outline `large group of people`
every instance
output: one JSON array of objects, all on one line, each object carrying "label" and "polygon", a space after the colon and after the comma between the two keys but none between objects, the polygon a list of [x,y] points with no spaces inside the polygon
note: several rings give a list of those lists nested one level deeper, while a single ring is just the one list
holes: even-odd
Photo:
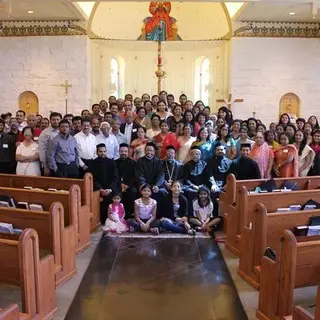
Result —
[{"label": "large group of people", "polygon": [[198,230],[209,231],[219,224],[218,203],[219,192],[224,188],[228,174],[233,173],[238,180],[280,177],[294,177],[320,174],[320,128],[316,116],[312,115],[307,119],[295,118],[288,114],[282,114],[278,122],[273,122],[267,126],[257,119],[233,119],[232,111],[223,105],[215,115],[202,101],[192,102],[182,93],[177,103],[174,96],[163,91],[158,95],[143,94],[141,98],[127,94],[123,100],[110,95],[108,100],[93,105],[91,110],[82,110],[81,115],[51,113],[48,118],[31,114],[27,116],[24,111],[18,110],[14,116],[10,113],[2,114],[0,120],[0,172],[23,175],[39,175],[81,179],[87,171],[93,173],[95,190],[100,190],[101,200],[101,220],[107,231],[121,232],[127,230],[159,233],[163,230],[193,234]]}]

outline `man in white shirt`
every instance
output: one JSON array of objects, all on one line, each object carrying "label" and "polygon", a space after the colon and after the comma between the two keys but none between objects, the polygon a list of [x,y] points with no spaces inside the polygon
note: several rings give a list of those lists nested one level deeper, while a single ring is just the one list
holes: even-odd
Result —
[{"label": "man in white shirt", "polygon": [[74,136],[77,142],[77,148],[79,156],[80,176],[81,179],[88,170],[92,161],[96,156],[96,137],[90,133],[91,127],[89,118],[84,118],[81,122],[82,130]]},{"label": "man in white shirt", "polygon": [[22,110],[18,110],[16,113],[16,117],[18,124],[18,130],[21,131],[22,131],[25,126],[27,126],[27,124],[25,120],[26,112]]},{"label": "man in white shirt", "polygon": [[119,158],[119,144],[117,138],[112,134],[110,134],[110,124],[107,122],[102,122],[100,128],[101,133],[100,134],[96,136],[96,143],[97,145],[103,143],[106,145],[107,152],[107,156],[109,159],[113,159],[115,160]]}]

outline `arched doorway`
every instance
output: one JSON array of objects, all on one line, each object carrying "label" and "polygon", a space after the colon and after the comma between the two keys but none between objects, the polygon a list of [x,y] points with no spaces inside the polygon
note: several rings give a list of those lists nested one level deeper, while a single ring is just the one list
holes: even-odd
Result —
[{"label": "arched doorway", "polygon": [[30,91],[25,91],[19,95],[19,109],[23,110],[26,112],[26,116],[30,114],[35,114],[39,113],[39,100],[37,96],[34,92]]},{"label": "arched doorway", "polygon": [[287,113],[294,117],[300,117],[300,99],[296,94],[292,93],[287,93],[281,97],[279,107],[279,115],[284,114],[282,113]]}]

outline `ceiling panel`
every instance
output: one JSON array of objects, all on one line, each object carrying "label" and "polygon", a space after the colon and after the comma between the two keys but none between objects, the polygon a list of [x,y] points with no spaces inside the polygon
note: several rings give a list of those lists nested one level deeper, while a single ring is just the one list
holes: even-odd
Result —
[{"label": "ceiling panel", "polygon": [[[72,3],[68,1],[58,1],[36,0],[28,1],[30,0],[0,0],[0,20],[74,20],[83,19],[80,13]],[[28,11],[33,11],[33,14],[29,14]]]},{"label": "ceiling panel", "polygon": [[[313,19],[312,8],[312,3],[299,3],[277,2],[279,3],[271,2],[249,2],[243,10],[237,15],[236,14],[235,20],[240,21],[240,20],[247,21],[279,21],[306,22],[320,22],[320,16],[319,11],[315,19]],[[296,15],[290,15],[289,12],[294,12]]]}]

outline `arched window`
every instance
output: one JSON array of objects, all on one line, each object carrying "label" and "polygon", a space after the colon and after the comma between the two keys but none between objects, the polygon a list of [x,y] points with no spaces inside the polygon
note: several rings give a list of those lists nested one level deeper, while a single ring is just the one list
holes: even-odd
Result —
[{"label": "arched window", "polygon": [[209,95],[210,73],[210,60],[206,57],[200,57],[196,59],[195,68],[195,100],[202,100],[206,106],[209,104]]},{"label": "arched window", "polygon": [[111,61],[111,72],[110,91],[110,95],[114,95],[117,98],[121,97],[120,96],[120,68],[119,63],[117,58],[112,58]]}]

